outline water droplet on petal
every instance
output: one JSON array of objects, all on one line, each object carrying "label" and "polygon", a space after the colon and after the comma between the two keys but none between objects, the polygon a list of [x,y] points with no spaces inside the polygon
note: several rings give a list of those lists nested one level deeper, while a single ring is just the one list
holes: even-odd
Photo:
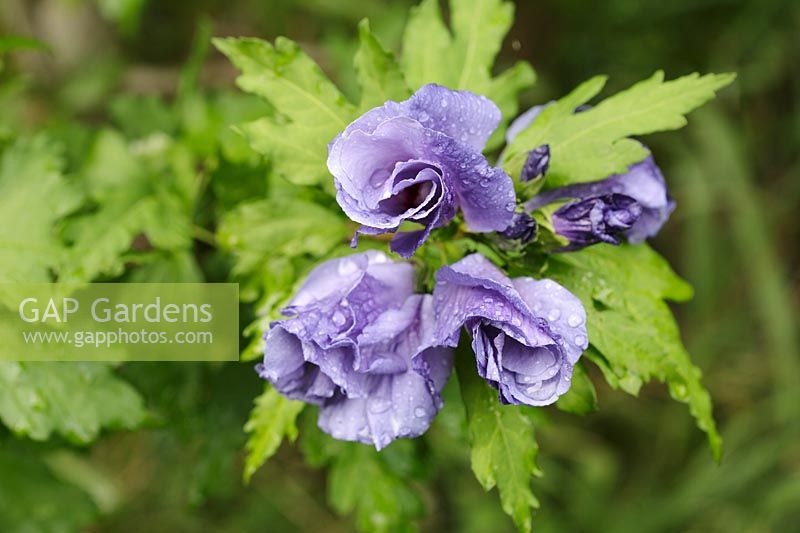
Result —
[{"label": "water droplet on petal", "polygon": [[336,311],[332,317],[332,322],[337,326],[341,327],[346,322],[346,318],[345,317],[340,311]]},{"label": "water droplet on petal", "polygon": [[570,327],[577,327],[582,324],[583,320],[578,314],[571,314],[568,318],[567,322]]},{"label": "water droplet on petal", "polygon": [[586,338],[582,335],[577,335],[574,339],[575,344],[580,347],[581,347],[585,346],[586,342]]},{"label": "water droplet on petal", "polygon": [[388,411],[391,406],[391,402],[389,400],[382,398],[375,398],[370,400],[368,409],[371,413],[375,414],[379,414]]},{"label": "water droplet on petal", "polygon": [[448,103],[446,99],[442,99],[440,103],[441,105],[441,107],[447,107]]},{"label": "water droplet on petal", "polygon": [[526,389],[525,390],[526,394],[530,395],[534,394],[540,390],[542,386],[542,382],[541,381],[532,385]]},{"label": "water droplet on petal", "polygon": [[561,316],[561,312],[559,309],[555,308],[548,313],[547,317],[549,321],[557,321]]},{"label": "water droplet on petal", "polygon": [[427,411],[425,408],[421,407],[416,407],[414,410],[414,415],[418,418],[423,418],[427,416]]}]

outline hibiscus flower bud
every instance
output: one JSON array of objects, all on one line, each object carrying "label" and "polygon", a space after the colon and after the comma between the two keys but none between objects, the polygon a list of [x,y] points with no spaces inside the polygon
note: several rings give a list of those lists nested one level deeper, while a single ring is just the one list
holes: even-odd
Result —
[{"label": "hibiscus flower bud", "polygon": [[524,183],[535,179],[545,174],[549,167],[550,159],[550,149],[549,145],[545,144],[530,151],[520,174],[520,181]]},{"label": "hibiscus flower bud", "polygon": [[[626,173],[613,175],[599,181],[572,185],[549,190],[541,193],[525,203],[524,208],[529,212],[540,208],[557,200],[568,198],[580,201],[594,199],[590,203],[575,207],[575,212],[569,215],[577,220],[577,213],[590,206],[598,205],[596,198],[609,198],[613,195],[629,197],[637,203],[639,213],[627,228],[623,228],[626,220],[631,220],[637,209],[631,206],[629,214],[623,213],[622,204],[613,205],[605,201],[607,215],[618,214],[617,218],[612,217],[607,221],[616,226],[610,230],[618,230],[606,235],[615,238],[601,238],[593,242],[605,242],[618,243],[617,235],[623,235],[630,243],[638,243],[657,234],[674,209],[675,204],[668,192],[665,180],[653,157],[649,156],[641,162],[631,165]],[[605,224],[606,218],[599,219],[596,207],[593,215],[598,222]],[[569,216],[562,215],[562,227],[566,229]]]},{"label": "hibiscus flower bud", "polygon": [[533,240],[537,232],[537,223],[533,217],[526,213],[516,213],[513,218],[510,226],[499,234],[507,240],[517,241],[523,245]]},{"label": "hibiscus flower bud", "polygon": [[554,212],[552,219],[554,228],[557,234],[567,238],[571,242],[567,248],[572,250],[579,249],[592,244],[603,242],[618,245],[624,232],[630,230],[639,218],[642,212],[642,206],[631,197],[621,194],[612,193],[606,195],[589,198],[563,206]]}]

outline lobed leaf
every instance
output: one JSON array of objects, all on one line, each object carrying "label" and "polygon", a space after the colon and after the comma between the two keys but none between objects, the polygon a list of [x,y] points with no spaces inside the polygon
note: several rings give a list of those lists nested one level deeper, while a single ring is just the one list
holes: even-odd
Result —
[{"label": "lobed leaf", "polygon": [[297,437],[298,432],[295,421],[298,416],[305,406],[304,402],[290,400],[281,395],[274,389],[268,386],[264,392],[255,400],[255,405],[244,428],[245,432],[250,434],[246,446],[247,455],[245,461],[244,478],[247,483],[256,471],[271,457],[276,453],[285,437],[293,442]]},{"label": "lobed leaf", "polygon": [[496,77],[491,76],[494,60],[513,21],[514,7],[512,3],[501,0],[450,0],[452,34],[445,24],[437,0],[424,0],[412,10],[403,37],[402,67],[411,89],[416,89],[427,83],[436,83],[455,89],[462,89],[485,95],[494,101],[501,109],[503,118],[500,126],[488,143],[487,148],[491,149],[501,143],[506,124],[518,112],[518,94],[535,83],[534,70],[526,62],[519,62]]},{"label": "lobed leaf", "polygon": [[503,510],[510,516],[521,531],[532,531],[531,508],[538,508],[539,504],[530,487],[531,477],[540,473],[536,465],[538,446],[535,440],[533,422],[524,412],[525,406],[500,404],[496,391],[490,388],[476,373],[473,354],[459,350],[457,357],[457,369],[462,398],[466,409],[471,450],[471,463],[474,474],[486,491],[498,487]]},{"label": "lobed leaf", "polygon": [[663,258],[646,245],[624,246],[597,245],[578,252],[551,256],[546,275],[561,283],[582,300],[587,311],[587,325],[590,341],[602,359],[600,367],[610,385],[636,395],[643,383],[656,379],[667,384],[672,398],[687,404],[699,427],[706,432],[712,454],[718,460],[721,454],[721,440],[714,421],[710,396],[701,383],[701,372],[692,362],[681,341],[679,329],[665,300],[683,301],[691,297],[691,287],[674,273]]},{"label": "lobed leaf", "polygon": [[0,272],[0,282],[50,282],[52,270],[57,269],[66,251],[58,235],[57,225],[63,217],[76,209],[82,200],[81,192],[63,178],[62,173],[63,163],[58,146],[43,137],[39,137],[29,140],[18,140],[5,150],[0,161]]},{"label": "lobed leaf", "polygon": [[584,415],[593,412],[597,410],[597,397],[595,388],[582,363],[580,361],[574,368],[571,382],[571,386],[567,393],[560,397],[556,403],[556,407],[563,411],[580,415]]},{"label": "lobed leaf", "polygon": [[418,494],[412,489],[404,479],[393,470],[384,457],[372,448],[358,443],[345,443],[331,465],[328,475],[328,497],[332,507],[342,514],[355,513],[356,525],[360,531],[378,532],[401,531],[413,531],[412,520],[422,514],[423,506]]},{"label": "lobed leaf", "polygon": [[142,399],[132,387],[115,376],[111,366],[100,363],[76,363],[20,362],[0,361],[0,419],[15,434],[37,440],[46,440],[56,433],[77,444],[87,444],[96,439],[101,429],[133,429],[145,420],[145,412]]},{"label": "lobed leaf", "polygon": [[547,185],[553,187],[571,183],[595,181],[616,173],[623,173],[628,166],[646,157],[648,153],[646,148],[629,137],[680,128],[686,124],[685,115],[714,97],[715,92],[730,84],[736,76],[731,74],[688,75],[674,80],[664,81],[664,72],[658,71],[652,77],[606,99],[594,107],[580,113],[573,113],[576,107],[587,102],[602,89],[605,78],[597,77],[583,84],[556,104],[545,109],[539,117],[506,148],[503,167],[513,176],[518,176],[528,151],[543,144],[549,144],[551,152],[551,161],[547,176]]},{"label": "lobed leaf", "polygon": [[193,183],[195,176],[191,161],[180,145],[174,144],[167,138],[157,135],[130,145],[119,132],[106,129],[97,135],[85,164],[78,176],[88,201],[83,211],[66,222],[63,235],[71,242],[59,271],[61,281],[89,281],[101,275],[120,275],[124,270],[127,258],[136,238],[141,235],[147,238],[145,245],[174,252],[187,251],[192,244],[191,229],[194,201]]},{"label": "lobed leaf", "polygon": [[277,38],[274,45],[258,39],[214,39],[214,43],[242,72],[236,82],[242,89],[266,98],[278,111],[284,120],[268,117],[241,127],[254,149],[269,157],[275,171],[295,183],[310,185],[330,182],[326,164],[327,146],[355,117],[355,108],[328,79],[316,63],[301,50],[297,44],[287,38]]},{"label": "lobed leaf", "polygon": [[363,113],[372,108],[383,105],[387,100],[401,101],[407,99],[411,94],[399,65],[393,54],[384,48],[370,30],[368,19],[364,19],[359,24],[359,37],[360,45],[355,57],[355,65],[358,81],[361,88],[361,98],[358,112]]}]

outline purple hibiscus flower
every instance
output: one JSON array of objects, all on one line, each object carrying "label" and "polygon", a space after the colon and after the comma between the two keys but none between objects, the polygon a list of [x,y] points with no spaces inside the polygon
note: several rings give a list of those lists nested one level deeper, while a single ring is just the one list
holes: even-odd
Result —
[{"label": "purple hibiscus flower", "polygon": [[456,346],[462,326],[466,326],[472,336],[472,346],[476,357],[478,373],[492,386],[496,388],[503,403],[535,405],[550,405],[570,388],[573,368],[588,344],[585,311],[580,301],[567,290],[552,280],[536,280],[526,277],[510,279],[480,254],[471,254],[453,265],[442,267],[437,273],[434,294],[434,309],[437,317],[436,338],[438,343]]},{"label": "purple hibiscus flower", "polygon": [[346,128],[329,146],[328,167],[334,177],[338,203],[349,217],[363,226],[357,232],[368,234],[396,232],[402,223],[408,221],[421,225],[422,229],[396,234],[390,244],[391,250],[409,258],[434,229],[445,224],[454,217],[458,208],[462,210],[467,227],[474,232],[502,231],[509,226],[514,211],[516,199],[512,180],[501,169],[490,166],[481,152],[501,118],[499,108],[487,98],[465,91],[455,91],[434,84],[421,87],[409,100],[401,102],[390,101],[365,113]]},{"label": "purple hibiscus flower", "polygon": [[256,371],[286,397],[320,405],[319,426],[335,438],[372,444],[381,449],[397,437],[415,437],[425,432],[442,405],[440,393],[452,370],[452,349],[434,346],[432,296],[413,294],[413,271],[410,264],[391,261],[384,253],[369,251],[365,253],[328,261],[315,268],[283,311],[289,318],[274,322],[266,335],[265,357]]}]

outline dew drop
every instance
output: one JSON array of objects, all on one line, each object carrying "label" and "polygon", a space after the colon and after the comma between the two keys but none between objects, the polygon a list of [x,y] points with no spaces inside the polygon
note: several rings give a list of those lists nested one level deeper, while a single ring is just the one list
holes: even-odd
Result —
[{"label": "dew drop", "polygon": [[526,394],[530,395],[534,394],[539,391],[542,387],[542,382],[538,382],[525,389]]},{"label": "dew drop", "polygon": [[332,318],[332,322],[337,326],[341,327],[346,322],[346,318],[345,317],[340,311],[336,311],[333,315]]},{"label": "dew drop", "polygon": [[448,103],[446,99],[442,99],[440,103],[441,107],[447,107]]},{"label": "dew drop", "polygon": [[571,314],[568,318],[567,322],[570,327],[577,327],[582,324],[583,320],[578,314]]},{"label": "dew drop", "polygon": [[369,406],[369,411],[374,414],[379,414],[388,411],[391,406],[391,402],[389,400],[381,398],[375,398],[370,401]]},{"label": "dew drop", "polygon": [[553,308],[549,313],[547,317],[549,321],[557,321],[561,316],[561,312],[558,308]]},{"label": "dew drop", "polygon": [[423,418],[427,416],[427,411],[425,408],[421,407],[416,407],[414,410],[414,415],[418,418]]},{"label": "dew drop", "polygon": [[580,347],[581,347],[585,346],[586,342],[586,338],[582,335],[577,335],[574,339],[575,344]]}]

